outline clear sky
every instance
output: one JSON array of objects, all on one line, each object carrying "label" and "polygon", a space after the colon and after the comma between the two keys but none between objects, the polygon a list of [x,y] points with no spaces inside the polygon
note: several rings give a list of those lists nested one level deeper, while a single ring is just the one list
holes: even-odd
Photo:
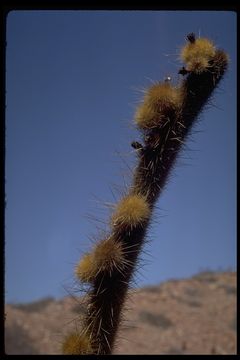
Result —
[{"label": "clear sky", "polygon": [[91,248],[92,242],[89,237],[98,235],[98,228],[106,225],[88,219],[88,214],[108,223],[109,211],[104,209],[104,202],[115,203],[124,188],[131,180],[130,168],[134,167],[134,152],[130,145],[132,141],[140,139],[132,121],[137,104],[142,98],[142,89],[151,85],[152,81],[163,80],[165,76],[170,76],[175,84],[181,79],[178,70],[182,65],[179,59],[179,49],[185,42],[186,35],[191,32],[212,39],[217,46],[226,50],[231,60],[228,72],[216,91],[212,100],[201,115],[162,195],[159,199],[145,249],[147,253],[142,255],[142,267],[135,277],[137,286],[160,283],[169,279],[188,277],[202,270],[216,270],[235,269],[236,265],[236,16],[235,12],[209,11],[15,11],[9,13],[7,20],[6,77],[6,197],[7,203],[5,215],[5,293],[7,302],[28,302],[47,296],[61,297],[78,289],[74,283],[74,267],[84,252]]}]

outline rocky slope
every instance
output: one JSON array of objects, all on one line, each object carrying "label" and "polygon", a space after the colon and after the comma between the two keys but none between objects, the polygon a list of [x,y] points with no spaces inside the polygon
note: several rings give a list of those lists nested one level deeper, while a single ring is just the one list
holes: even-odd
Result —
[{"label": "rocky slope", "polygon": [[[131,291],[126,305],[125,318],[120,328],[114,354],[236,354],[236,272],[204,272],[188,279],[168,281],[157,286],[147,287]],[[86,310],[80,298],[66,297],[58,301],[48,298],[30,304],[6,305],[5,310],[6,317],[5,328],[5,353],[10,354],[61,354],[61,342],[64,335],[76,326],[76,320],[79,314]]]}]

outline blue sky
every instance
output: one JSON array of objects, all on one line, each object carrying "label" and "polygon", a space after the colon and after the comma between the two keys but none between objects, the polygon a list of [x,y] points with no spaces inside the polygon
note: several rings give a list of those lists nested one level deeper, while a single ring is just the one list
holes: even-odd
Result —
[{"label": "blue sky", "polygon": [[9,13],[7,20],[6,77],[6,181],[5,186],[7,205],[5,215],[5,294],[7,302],[28,302],[47,296],[61,297],[79,289],[74,282],[74,267],[84,252],[91,248],[92,241],[89,237],[98,235],[98,226],[108,228],[100,222],[89,221],[88,214],[108,223],[109,212],[103,206],[104,202],[115,203],[125,186],[131,182],[131,169],[135,163],[134,152],[130,145],[133,140],[140,139],[132,121],[136,107],[142,97],[141,89],[150,86],[152,80],[163,80],[165,76],[171,76],[175,84],[181,79],[177,72],[180,66],[179,51],[189,31],[212,39],[217,46],[227,51],[231,60],[228,72],[196,124],[174,169],[162,195],[159,199],[145,249],[148,254],[142,253],[142,267],[135,277],[137,286],[160,283],[169,279],[187,277],[205,269],[216,270],[235,269],[236,265],[236,16],[235,12],[185,11],[14,11]]}]

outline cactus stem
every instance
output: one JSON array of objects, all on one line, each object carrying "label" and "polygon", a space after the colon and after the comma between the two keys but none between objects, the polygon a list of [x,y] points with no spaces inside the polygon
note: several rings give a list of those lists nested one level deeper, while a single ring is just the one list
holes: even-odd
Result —
[{"label": "cactus stem", "polygon": [[80,281],[90,282],[90,289],[88,295],[88,311],[83,320],[83,332],[79,335],[70,335],[63,344],[64,353],[73,354],[95,354],[102,355],[111,353],[113,348],[116,335],[122,316],[123,305],[134,273],[139,263],[139,256],[146,241],[146,235],[157,199],[163,190],[175,162],[180,151],[185,144],[185,140],[198,116],[211,97],[212,93],[226,71],[229,59],[225,52],[217,49],[209,39],[198,38],[192,33],[187,36],[187,43],[182,49],[180,55],[185,64],[178,73],[184,75],[179,86],[173,86],[171,81],[157,82],[145,91],[143,101],[137,109],[134,120],[142,134],[143,145],[135,140],[131,145],[136,151],[138,163],[134,170],[132,183],[128,192],[114,208],[110,221],[111,235],[95,245],[91,252],[85,255],[76,268],[76,275]]}]

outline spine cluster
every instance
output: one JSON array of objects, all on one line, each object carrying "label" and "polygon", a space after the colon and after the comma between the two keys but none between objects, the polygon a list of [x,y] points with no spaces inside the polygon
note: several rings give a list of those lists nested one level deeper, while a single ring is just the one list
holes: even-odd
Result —
[{"label": "spine cluster", "polygon": [[63,343],[63,354],[108,354],[112,352],[117,331],[121,318],[122,309],[130,281],[133,275],[150,220],[155,203],[164,186],[181,147],[193,124],[219,82],[227,68],[228,58],[225,52],[217,49],[210,40],[203,38],[196,39],[194,34],[188,34],[187,43],[181,50],[180,56],[185,65],[178,72],[184,77],[178,86],[173,86],[169,80],[156,83],[146,91],[143,101],[138,108],[135,115],[135,122],[142,135],[142,144],[136,141],[131,144],[136,150],[138,163],[135,169],[133,179],[127,195],[117,204],[110,220],[110,227],[109,236],[95,244],[91,252],[85,254],[75,269],[75,275],[81,282],[89,284],[88,305],[88,310],[82,323],[81,331],[72,333],[66,337]]}]

